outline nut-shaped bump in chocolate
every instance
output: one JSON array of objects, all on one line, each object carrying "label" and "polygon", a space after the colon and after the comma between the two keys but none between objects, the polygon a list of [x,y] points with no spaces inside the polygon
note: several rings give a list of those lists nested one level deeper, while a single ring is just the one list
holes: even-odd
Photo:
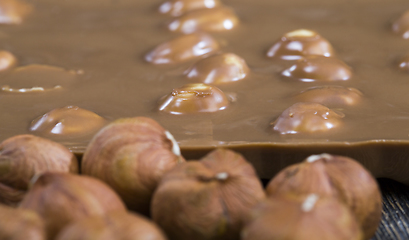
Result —
[{"label": "nut-shaped bump in chocolate", "polygon": [[32,121],[29,128],[30,131],[40,135],[51,137],[53,136],[70,137],[76,137],[88,135],[96,132],[103,127],[107,123],[106,119],[91,111],[75,106],[64,106],[66,107],[57,108],[50,111]]},{"label": "nut-shaped bump in chocolate", "polygon": [[112,211],[126,211],[125,206],[120,198],[111,188],[101,181],[97,179],[81,175],[62,173],[55,173],[47,172],[34,179],[32,186],[21,203],[19,207],[37,212],[44,220],[48,239],[54,239],[59,232],[61,230],[70,223],[87,217],[104,215]]},{"label": "nut-shaped bump in chocolate", "polygon": [[181,15],[189,11],[195,10],[198,9],[206,8],[208,9],[217,7],[221,5],[221,2],[218,0],[169,0],[161,4],[159,8],[159,12],[163,14],[168,14],[176,17]]},{"label": "nut-shaped bump in chocolate", "polygon": [[76,221],[64,228],[59,234],[55,240],[89,240],[91,239],[100,240],[168,240],[167,239],[162,230],[152,221],[138,214],[120,211],[118,212],[114,211],[101,216],[93,216]]},{"label": "nut-shaped bump in chocolate", "polygon": [[0,72],[3,71],[8,70],[16,65],[17,61],[16,57],[11,53],[7,51],[0,51]]},{"label": "nut-shaped bump in chocolate", "polygon": [[287,33],[283,36],[268,50],[267,55],[269,57],[276,58],[280,58],[286,60],[296,60],[309,55],[319,55],[329,57],[334,55],[334,50],[331,44],[324,38],[314,31],[305,29],[299,29]]},{"label": "nut-shaped bump in chocolate", "polygon": [[159,45],[145,56],[145,61],[155,64],[171,64],[178,63],[190,60],[210,53],[215,51],[219,49],[219,45],[215,39],[211,36],[207,34],[203,33],[192,33],[194,34],[183,35],[179,37]]},{"label": "nut-shaped bump in chocolate", "polygon": [[252,215],[241,233],[241,240],[308,240],[312,239],[331,240],[363,240],[363,234],[358,224],[350,210],[345,205],[334,198],[324,198],[314,193],[302,196],[284,195],[280,195],[274,196],[256,206],[252,211]]},{"label": "nut-shaped bump in chocolate", "polygon": [[323,105],[316,103],[301,102],[293,105],[284,111],[273,124],[273,130],[277,131],[281,134],[313,133],[318,132],[324,132],[342,125],[342,121],[343,115],[339,114],[328,108]]},{"label": "nut-shaped bump in chocolate", "polygon": [[179,32],[187,34],[199,31],[214,32],[218,32],[230,30],[237,26],[239,20],[235,12],[231,8],[225,7],[217,7],[219,8],[205,9],[201,9],[188,12],[172,21],[168,26],[168,30],[175,32]]},{"label": "nut-shaped bump in chocolate", "polygon": [[6,206],[0,204],[0,239],[7,240],[25,240],[23,239],[32,240],[46,240],[46,235],[44,229],[44,225],[43,221],[38,214],[32,211],[22,209],[18,209]]},{"label": "nut-shaped bump in chocolate", "polygon": [[162,98],[159,102],[159,110],[165,112],[173,114],[203,113],[206,112],[214,112],[226,109],[230,103],[228,99],[224,93],[218,88],[214,86],[209,85],[200,83],[194,83],[192,84],[187,84],[179,88],[174,89],[170,94]]},{"label": "nut-shaped bump in chocolate", "polygon": [[339,86],[318,86],[316,87],[308,88],[308,89],[298,94],[294,98],[300,102],[313,102],[322,104],[326,106],[335,107],[339,107],[352,106],[356,105],[360,103],[363,97],[363,93],[354,88],[350,88]]},{"label": "nut-shaped bump in chocolate", "polygon": [[29,4],[25,2],[18,0],[1,0],[0,3],[0,24],[18,24],[22,23],[24,19],[32,10],[32,6]]},{"label": "nut-shaped bump in chocolate", "polygon": [[399,58],[398,66],[400,70],[404,71],[409,72],[409,54],[408,54],[404,56],[400,59]]},{"label": "nut-shaped bump in chocolate", "polygon": [[392,31],[397,34],[401,35],[403,39],[409,39],[409,11],[406,11],[400,18],[393,22],[392,27]]},{"label": "nut-shaped bump in chocolate", "polygon": [[211,56],[201,60],[195,64],[187,71],[186,75],[188,79],[195,82],[199,82],[207,84],[219,84],[232,82],[240,80],[245,78],[249,74],[250,70],[246,63],[244,59],[232,53],[224,53]]},{"label": "nut-shaped bump in chocolate", "polygon": [[339,81],[344,81],[350,79],[352,75],[352,69],[342,61],[336,58],[332,57],[317,56],[312,55],[310,56],[306,56],[296,61],[294,65],[284,70],[281,74],[286,77],[299,80],[305,82],[324,81],[322,82]]},{"label": "nut-shaped bump in chocolate", "polygon": [[44,92],[48,91],[61,89],[73,83],[77,76],[77,74],[71,71],[58,67],[46,65],[33,64],[25,66],[18,67],[11,70],[1,81],[2,85],[1,90],[5,92],[16,93],[39,92]]},{"label": "nut-shaped bump in chocolate", "polygon": [[375,233],[381,220],[382,210],[382,196],[376,180],[368,170],[355,160],[347,157],[333,155],[323,154],[310,156],[302,162],[287,167],[281,171],[271,180],[267,186],[266,191],[269,196],[288,194],[299,195],[308,194],[313,192],[323,197],[332,198],[336,198],[349,207],[360,225],[365,236],[364,239],[371,239]]},{"label": "nut-shaped bump in chocolate", "polygon": [[110,185],[121,197],[130,209],[144,214],[148,214],[152,195],[160,180],[164,173],[172,168],[179,163],[184,161],[180,154],[179,146],[173,136],[158,123],[152,119],[144,117],[135,117],[116,120],[99,131],[90,142],[84,154],[82,161],[82,173],[99,179]]},{"label": "nut-shaped bump in chocolate", "polygon": [[239,239],[239,233],[247,216],[252,208],[261,201],[265,199],[265,193],[253,167],[239,154],[226,149],[216,149],[207,155],[199,161],[188,161],[177,166],[164,175],[153,197],[151,210],[152,218],[166,233],[171,240],[204,240],[209,239],[228,240]]},{"label": "nut-shaped bump in chocolate", "polygon": [[67,172],[78,173],[78,162],[75,156],[65,146],[47,139],[26,134],[14,136],[3,141],[0,145],[0,203],[6,204],[12,206],[16,206],[23,198],[29,187],[29,183],[34,176],[46,172]]}]

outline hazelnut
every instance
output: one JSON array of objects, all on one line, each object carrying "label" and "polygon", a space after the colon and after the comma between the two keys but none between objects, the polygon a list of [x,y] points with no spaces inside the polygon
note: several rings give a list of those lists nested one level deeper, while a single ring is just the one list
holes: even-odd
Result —
[{"label": "hazelnut", "polygon": [[220,84],[232,82],[244,79],[248,75],[250,70],[246,63],[244,59],[232,53],[225,53],[211,56],[201,60],[195,64],[187,71],[186,75],[188,79],[197,82],[208,84]]},{"label": "hazelnut", "polygon": [[273,127],[273,130],[277,131],[281,134],[313,133],[320,132],[324,132],[342,125],[342,121],[343,115],[339,114],[328,108],[323,105],[317,103],[301,102],[293,105],[287,109],[272,123]]},{"label": "hazelnut", "polygon": [[178,145],[173,136],[155,121],[152,119],[144,117],[137,117],[133,118],[120,119],[110,124],[99,131],[90,142],[84,154],[82,161],[82,173],[99,179],[105,182],[113,188],[122,198],[129,208],[144,214],[148,214],[150,202],[152,194],[163,174],[184,160],[180,154],[180,150]]},{"label": "hazelnut", "polygon": [[67,148],[60,144],[49,140],[31,135],[18,135],[3,141],[0,145],[0,202],[9,205],[15,206],[22,200],[28,188],[31,179],[36,175],[45,172],[78,172],[78,163],[76,158]]},{"label": "hazelnut", "polygon": [[405,39],[409,39],[409,11],[405,11],[402,16],[393,22],[392,27],[392,31],[397,34],[401,35],[401,37]]},{"label": "hazelnut", "polygon": [[382,204],[382,200],[380,191],[376,181],[370,173],[360,164],[356,161],[350,158],[325,154],[320,155],[313,155],[307,158],[304,162],[287,167],[279,173],[271,180],[266,189],[268,196],[280,194],[291,194],[300,195],[304,194],[315,193],[323,197],[335,197],[347,205],[355,216],[363,231],[366,240],[370,238],[374,235],[381,218]]},{"label": "hazelnut", "polygon": [[70,138],[84,136],[94,134],[106,124],[107,120],[93,112],[76,106],[66,106],[61,108],[57,108],[50,111],[32,121],[29,128],[30,131],[47,137],[59,137]]},{"label": "hazelnut", "polygon": [[289,68],[284,70],[281,74],[285,77],[298,80],[305,82],[324,81],[328,82],[333,81],[344,81],[350,79],[352,75],[352,71],[350,67],[340,60],[336,58],[330,57],[318,56],[311,55],[313,56],[306,56],[296,61],[296,63]]},{"label": "hazelnut", "polygon": [[296,100],[304,102],[313,102],[322,104],[326,106],[335,107],[340,107],[351,106],[359,104],[362,100],[363,96],[362,92],[354,88],[350,88],[339,86],[319,86],[317,87],[313,87],[303,91],[294,97]]},{"label": "hazelnut", "polygon": [[184,62],[213,52],[219,50],[219,45],[213,37],[207,34],[203,33],[192,33],[194,34],[184,35],[159,45],[145,56],[145,61],[155,64],[171,64]]},{"label": "hazelnut", "polygon": [[159,110],[162,111],[173,114],[199,113],[210,112],[214,112],[226,109],[229,104],[229,101],[226,96],[221,90],[216,87],[210,85],[199,83],[194,84],[188,84],[181,87],[173,90],[172,93],[162,98],[159,102]]},{"label": "hazelnut", "polygon": [[44,65],[32,64],[27,66],[19,67],[14,69],[7,75],[1,81],[6,84],[1,86],[1,90],[5,92],[16,93],[41,92],[44,92],[62,89],[63,88],[72,84],[77,77],[75,73],[71,71],[68,71],[62,68],[52,66]]},{"label": "hazelnut", "polygon": [[124,212],[120,211],[121,212],[111,212],[101,216],[93,216],[76,221],[64,228],[57,237],[56,240],[87,240],[91,239],[106,240],[110,240],[114,239],[119,240],[130,240],[134,239],[136,240],[140,239],[153,240],[166,240],[167,238],[159,227],[154,223],[148,219],[136,214]]},{"label": "hazelnut", "polygon": [[177,166],[164,175],[153,196],[151,210],[153,220],[164,230],[170,239],[184,240],[225,239],[238,239],[244,220],[252,207],[265,197],[262,185],[253,168],[241,155],[229,150],[217,149],[209,154],[199,161],[188,161]]},{"label": "hazelnut", "polygon": [[231,8],[223,7],[217,7],[219,8],[205,9],[200,9],[188,12],[172,21],[168,26],[168,30],[175,32],[179,32],[187,34],[199,31],[216,32],[225,31],[233,29],[239,22],[239,20],[235,13]]},{"label": "hazelnut", "polygon": [[33,180],[33,184],[20,205],[20,208],[25,209],[32,210],[38,213],[44,220],[48,239],[54,239],[61,229],[72,222],[90,216],[99,215],[103,215],[111,211],[125,211],[125,206],[121,200],[112,189],[102,182],[96,179],[88,177],[64,173],[44,173]]},{"label": "hazelnut", "polygon": [[334,52],[333,48],[329,42],[317,33],[313,31],[305,29],[299,29],[287,33],[270,48],[267,54],[268,57],[276,58],[280,58],[286,60],[296,60],[309,55],[320,55],[326,57],[334,56]]},{"label": "hazelnut", "polygon": [[7,51],[0,51],[0,72],[11,69],[13,67],[16,65],[17,61],[16,57],[11,53]]},{"label": "hazelnut", "polygon": [[206,8],[209,9],[217,7],[221,5],[220,1],[218,0],[169,0],[161,4],[159,8],[159,12],[163,14],[168,14],[172,16],[179,16],[187,12],[198,9],[202,9]]},{"label": "hazelnut", "polygon": [[364,240],[361,230],[354,217],[346,206],[334,198],[323,198],[316,194],[310,194],[305,196],[283,195],[275,195],[269,199],[261,203],[253,209],[251,217],[241,233],[241,240],[264,240],[268,239],[275,240],[287,239],[296,240],[309,240],[313,239],[328,240]]},{"label": "hazelnut", "polygon": [[29,4],[25,2],[17,0],[1,0],[0,3],[0,24],[18,24],[22,23],[23,19],[32,11],[32,6]]},{"label": "hazelnut", "polygon": [[17,209],[5,206],[0,204],[0,239],[6,240],[46,240],[43,221],[35,212],[21,209]]}]

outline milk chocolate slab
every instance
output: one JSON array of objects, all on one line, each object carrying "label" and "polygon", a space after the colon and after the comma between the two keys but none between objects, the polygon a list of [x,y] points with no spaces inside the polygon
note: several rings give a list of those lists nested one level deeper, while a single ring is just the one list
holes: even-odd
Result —
[{"label": "milk chocolate slab", "polygon": [[[389,177],[409,184],[409,73],[399,70],[395,62],[409,52],[409,41],[392,31],[392,25],[409,7],[408,0],[359,0],[346,2],[340,1],[312,0],[267,1],[263,0],[225,0],[222,4],[235,10],[241,24],[229,31],[210,33],[221,48],[213,53],[233,53],[243,58],[247,63],[252,73],[243,80],[217,86],[229,97],[230,104],[223,111],[177,115],[159,111],[159,100],[180,86],[192,83],[183,73],[206,55],[173,64],[153,64],[146,62],[145,57],[155,47],[182,35],[168,31],[167,24],[174,18],[157,12],[162,1],[142,0],[120,0],[116,1],[100,0],[74,0],[68,1],[32,0],[33,10],[19,25],[0,25],[0,49],[11,53],[18,58],[18,68],[34,64],[53,66],[82,73],[75,76],[75,80],[64,88],[57,91],[17,94],[0,92],[0,140],[19,134],[29,133],[29,125],[36,118],[54,109],[72,105],[94,112],[106,119],[111,120],[123,117],[146,116],[155,119],[171,132],[179,142],[186,159],[197,158],[216,147],[228,147],[241,152],[255,165],[261,178],[269,178],[286,165],[300,161],[309,155],[325,152],[353,157],[360,161],[378,177]],[[293,65],[294,61],[266,57],[268,51],[284,34],[299,29],[309,29],[316,32],[330,43],[334,50],[334,56],[352,68],[353,73],[347,81],[324,82],[325,84],[357,89],[363,94],[360,103],[330,108],[344,114],[341,125],[330,131],[307,134],[282,134],[271,129],[271,123],[298,100],[292,97],[308,89],[322,86],[321,82],[286,81],[281,75],[282,71]],[[60,140],[78,154],[82,153],[90,139],[86,137],[74,140],[66,139]],[[3,86],[10,71],[0,72],[0,82]]]}]

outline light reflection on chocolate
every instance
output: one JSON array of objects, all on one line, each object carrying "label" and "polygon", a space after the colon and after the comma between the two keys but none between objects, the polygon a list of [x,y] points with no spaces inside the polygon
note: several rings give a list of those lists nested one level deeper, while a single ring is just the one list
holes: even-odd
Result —
[{"label": "light reflection on chocolate", "polygon": [[80,108],[76,106],[65,106],[67,107],[58,108],[51,111],[43,115],[32,121],[29,127],[29,130],[38,134],[42,136],[51,137],[56,136],[69,137],[73,137],[82,136],[94,133],[104,126],[108,122],[104,118],[91,111]]},{"label": "light reflection on chocolate", "polygon": [[333,107],[340,107],[351,106],[359,104],[362,100],[363,96],[362,92],[354,88],[350,88],[339,86],[320,86],[316,87],[312,87],[298,94],[293,98],[302,102],[313,102],[322,104],[326,106]]},{"label": "light reflection on chocolate", "polygon": [[224,110],[229,105],[229,101],[226,96],[221,90],[216,87],[206,84],[197,83],[193,84],[188,84],[183,86],[179,88],[174,89],[171,94],[168,95],[161,99],[159,103],[159,111],[161,111],[173,114],[182,114],[195,113],[214,112]]},{"label": "light reflection on chocolate", "polygon": [[213,37],[207,34],[203,33],[192,33],[194,34],[184,35],[159,45],[145,56],[145,61],[155,64],[171,64],[178,63],[190,60],[200,56],[206,55],[219,49],[219,45]]},{"label": "light reflection on chocolate", "polygon": [[15,66],[16,65],[17,61],[16,57],[11,53],[7,51],[0,51],[0,71],[4,71],[9,69]]},{"label": "light reflection on chocolate", "polygon": [[328,108],[323,105],[316,103],[303,103],[297,103],[293,105],[284,111],[273,124],[273,130],[277,131],[281,134],[313,133],[318,132],[324,132],[342,125],[342,120],[341,120],[344,116]]},{"label": "light reflection on chocolate", "polygon": [[315,56],[306,56],[296,61],[294,65],[289,68],[284,70],[281,74],[286,77],[296,79],[304,82],[325,81],[344,81],[350,79],[352,75],[352,69],[342,61],[336,58],[332,57]]},{"label": "light reflection on chocolate", "polygon": [[217,6],[221,5],[220,1],[218,0],[169,0],[160,5],[159,10],[160,13],[164,14],[168,14],[172,16],[179,16],[189,11],[206,8],[208,9],[217,7]]},{"label": "light reflection on chocolate", "polygon": [[0,24],[18,24],[22,23],[23,19],[32,11],[32,6],[29,4],[22,1],[16,0],[1,0],[0,3]]},{"label": "light reflection on chocolate", "polygon": [[273,58],[280,58],[286,60],[296,60],[309,55],[318,55],[322,56],[329,57],[334,55],[334,50],[331,44],[317,33],[311,30],[303,29],[299,29],[287,33],[278,40],[267,52],[267,56]]},{"label": "light reflection on chocolate", "polygon": [[201,60],[195,64],[187,71],[186,75],[189,80],[209,84],[219,84],[232,82],[240,80],[245,78],[249,74],[250,70],[245,61],[245,60],[235,54],[231,53],[224,53],[222,54],[218,54]]},{"label": "light reflection on chocolate", "polygon": [[392,24],[392,31],[402,36],[402,38],[407,39],[409,39],[409,11],[406,11],[403,15]]},{"label": "light reflection on chocolate", "polygon": [[403,57],[399,60],[398,65],[399,69],[401,69],[401,70],[409,72],[409,54],[407,54],[407,55]]},{"label": "light reflection on chocolate", "polygon": [[196,10],[186,13],[172,21],[168,26],[168,30],[175,32],[179,32],[188,34],[199,31],[216,32],[225,31],[233,29],[239,22],[239,20],[235,13],[232,9],[225,7],[217,7],[219,8],[206,9],[202,9]]},{"label": "light reflection on chocolate", "polygon": [[13,69],[10,73],[0,80],[1,88],[2,92],[22,93],[33,92],[42,92],[56,90],[61,89],[72,84],[76,78],[77,74],[71,71],[68,71],[62,68],[52,66],[32,64],[33,65],[29,65]]}]

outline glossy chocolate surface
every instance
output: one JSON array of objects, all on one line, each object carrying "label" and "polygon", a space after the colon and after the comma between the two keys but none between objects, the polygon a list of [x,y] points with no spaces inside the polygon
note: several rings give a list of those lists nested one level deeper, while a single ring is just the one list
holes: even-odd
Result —
[{"label": "glossy chocolate surface", "polygon": [[[32,5],[32,12],[22,16],[20,24],[0,24],[0,50],[12,53],[17,59],[16,68],[0,71],[0,85],[15,89],[41,87],[52,90],[22,92],[0,91],[0,108],[1,140],[18,134],[29,133],[30,122],[48,112],[66,106],[75,106],[91,111],[109,121],[123,117],[146,116],[155,119],[171,132],[179,142],[186,159],[197,158],[215,147],[228,147],[241,152],[255,165],[261,177],[270,177],[285,165],[300,161],[309,155],[325,152],[353,157],[363,163],[378,177],[390,177],[409,184],[409,175],[405,173],[409,167],[409,72],[399,70],[397,61],[409,52],[409,41],[393,31],[391,25],[409,9],[408,0],[359,0],[350,2],[317,0],[305,1],[225,0],[222,5],[233,9],[240,21],[233,29],[219,32],[211,32],[203,45],[201,40],[168,45],[170,40],[180,38],[182,34],[169,31],[167,27],[174,17],[157,12],[163,1],[141,0],[88,0],[55,1],[51,0],[26,1]],[[170,114],[159,110],[160,99],[180,87],[193,82],[185,77],[186,71],[198,61],[213,53],[234,53],[246,60],[251,72],[245,79],[216,86],[227,96],[229,103],[223,110],[203,113]],[[319,82],[286,81],[280,74],[296,62],[267,56],[269,49],[286,34],[298,29],[308,29],[315,32],[329,43],[325,51],[351,67],[353,73],[347,81]],[[309,89],[325,85],[356,89],[363,94],[356,104],[328,107],[343,114],[342,124],[331,130],[318,133],[282,134],[272,129],[270,123],[277,119],[286,109],[300,101],[295,96]],[[57,73],[35,73],[37,78],[15,78],[15,71],[31,65],[58,68],[64,73],[59,78]],[[84,150],[91,137],[68,136],[59,140],[80,155]],[[150,55],[159,45],[163,48]],[[196,50],[204,54],[194,55]],[[59,84],[62,88],[52,89]]]}]

